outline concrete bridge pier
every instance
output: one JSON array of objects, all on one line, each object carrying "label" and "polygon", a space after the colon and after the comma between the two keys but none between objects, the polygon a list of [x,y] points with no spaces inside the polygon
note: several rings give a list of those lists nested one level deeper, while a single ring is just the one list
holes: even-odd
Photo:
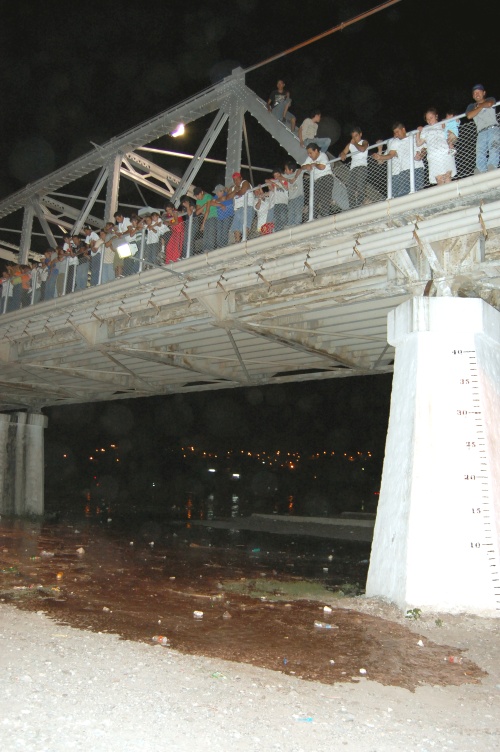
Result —
[{"label": "concrete bridge pier", "polygon": [[367,595],[385,597],[404,610],[413,608],[451,613],[464,612],[500,617],[500,313],[480,299],[415,297],[389,313],[387,341],[396,348],[391,407],[381,490],[366,590]]},{"label": "concrete bridge pier", "polygon": [[22,516],[44,514],[44,439],[43,432],[47,424],[47,418],[40,413],[17,412],[8,414],[0,414],[0,514]]}]

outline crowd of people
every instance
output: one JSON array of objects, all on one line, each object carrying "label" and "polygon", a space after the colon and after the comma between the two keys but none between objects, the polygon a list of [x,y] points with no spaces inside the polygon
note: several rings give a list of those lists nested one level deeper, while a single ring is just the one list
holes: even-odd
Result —
[{"label": "crowd of people", "polygon": [[[42,261],[26,265],[11,264],[2,274],[0,312],[11,311],[44,300],[48,300],[157,266],[172,263],[195,253],[211,251],[242,240],[296,226],[308,219],[323,217],[373,201],[367,192],[369,171],[391,163],[388,173],[384,168],[382,181],[387,188],[387,173],[390,177],[390,196],[399,197],[429,185],[449,183],[457,174],[456,155],[460,145],[460,123],[456,112],[447,111],[445,120],[440,120],[437,110],[431,106],[424,114],[425,124],[409,135],[402,121],[393,124],[393,138],[370,147],[359,126],[352,127],[349,140],[335,160],[328,151],[331,139],[317,136],[322,111],[315,108],[297,129],[296,118],[290,113],[291,95],[283,80],[279,80],[267,103],[268,110],[296,134],[304,151],[304,159],[300,165],[291,159],[273,169],[270,177],[255,188],[238,172],[233,173],[231,186],[216,185],[212,193],[198,186],[188,195],[181,196],[178,207],[167,200],[163,212],[133,213],[128,218],[121,210],[99,230],[86,225],[81,234],[65,236],[61,245],[45,251]],[[477,130],[475,172],[484,172],[498,168],[500,156],[500,128],[497,121],[494,97],[487,97],[484,86],[477,84],[472,89],[473,102],[466,109],[466,119],[474,121]],[[332,164],[344,170],[339,181]]]},{"label": "crowd of people", "polygon": [[[41,261],[34,261],[28,265],[11,264],[3,271],[1,281],[1,312],[11,311],[42,301],[51,300],[69,293],[111,281],[163,263],[175,262],[182,256],[184,245],[184,228],[180,211],[168,200],[163,215],[155,211],[141,215],[133,213],[127,218],[121,210],[114,213],[114,221],[107,222],[101,230],[85,225],[81,234],[64,236],[62,244],[46,250]],[[159,257],[160,248],[164,258]]]}]

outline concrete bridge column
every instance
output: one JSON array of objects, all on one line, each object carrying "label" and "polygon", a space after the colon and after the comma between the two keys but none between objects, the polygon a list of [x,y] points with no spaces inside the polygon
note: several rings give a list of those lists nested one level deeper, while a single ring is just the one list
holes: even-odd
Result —
[{"label": "concrete bridge column", "polygon": [[500,617],[500,313],[480,299],[418,297],[406,302],[389,314],[387,339],[396,349],[391,407],[381,490],[366,590],[367,595],[385,597],[403,609],[418,607],[423,610],[473,613]]},{"label": "concrete bridge column", "polygon": [[0,514],[13,515],[42,515],[44,510],[44,442],[43,431],[47,424],[47,418],[40,413],[19,413],[0,414]]}]

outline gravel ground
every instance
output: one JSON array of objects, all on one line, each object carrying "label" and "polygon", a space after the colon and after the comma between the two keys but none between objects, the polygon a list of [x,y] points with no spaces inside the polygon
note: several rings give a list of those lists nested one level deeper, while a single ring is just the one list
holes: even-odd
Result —
[{"label": "gravel ground", "polygon": [[[442,625],[435,625],[439,615],[427,615],[409,626],[436,642],[456,646],[488,673],[480,684],[418,687],[414,693],[398,687],[383,686],[360,675],[358,683],[326,685],[247,665],[176,653],[169,648],[122,640],[114,635],[88,632],[59,625],[42,614],[21,611],[10,605],[0,605],[0,749],[9,752],[67,752],[74,749],[96,752],[153,752],[215,749],[221,752],[281,750],[285,752],[352,750],[358,752],[422,752],[452,750],[463,752],[500,749],[500,621],[469,617],[441,615]],[[344,606],[394,621],[405,621],[395,609],[373,599],[346,599]]]}]

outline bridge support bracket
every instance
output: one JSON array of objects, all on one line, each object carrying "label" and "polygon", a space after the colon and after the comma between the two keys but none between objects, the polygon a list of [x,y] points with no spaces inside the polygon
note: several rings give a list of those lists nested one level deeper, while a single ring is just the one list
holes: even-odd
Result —
[{"label": "bridge support bracket", "polygon": [[500,471],[497,459],[500,447],[500,313],[480,299],[415,297],[389,313],[388,340],[396,349],[390,416],[382,481],[366,594],[387,598],[404,610],[414,608],[435,612],[463,612],[500,617]]}]

